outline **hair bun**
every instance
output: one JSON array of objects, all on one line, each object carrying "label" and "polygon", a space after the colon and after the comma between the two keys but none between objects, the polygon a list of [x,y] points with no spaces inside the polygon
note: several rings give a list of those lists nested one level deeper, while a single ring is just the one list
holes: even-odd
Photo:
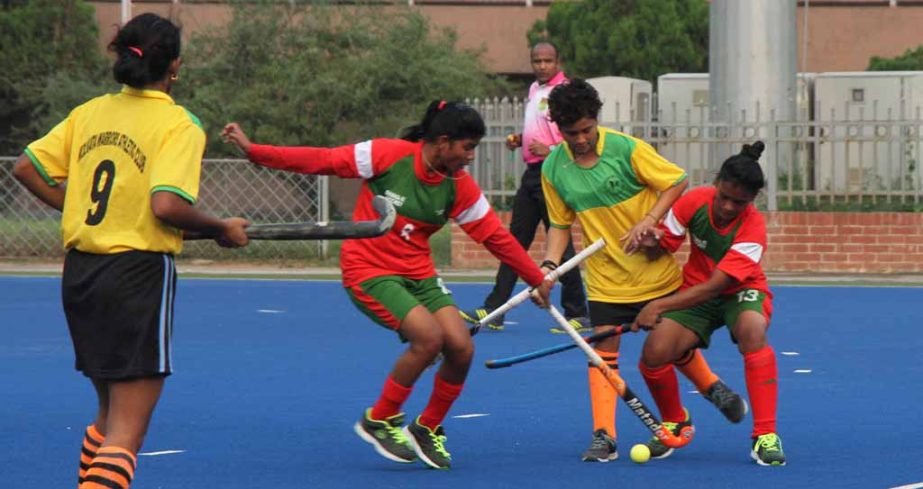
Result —
[{"label": "hair bun", "polygon": [[745,144],[740,154],[743,155],[748,156],[755,160],[758,160],[765,149],[765,144],[761,141],[757,141],[751,145]]}]

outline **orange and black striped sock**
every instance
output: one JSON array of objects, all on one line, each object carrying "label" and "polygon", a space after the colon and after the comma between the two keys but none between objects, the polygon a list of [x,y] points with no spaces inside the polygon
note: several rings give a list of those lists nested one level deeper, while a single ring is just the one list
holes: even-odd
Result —
[{"label": "orange and black striped sock", "polygon": [[704,395],[713,384],[719,380],[718,376],[712,371],[699,349],[692,349],[680,359],[673,363],[696,387],[699,392]]},{"label": "orange and black striped sock", "polygon": [[441,424],[450,408],[462,391],[464,384],[452,384],[444,380],[439,375],[435,375],[433,391],[427,405],[424,409],[419,418],[420,424],[429,427],[433,431]]},{"label": "orange and black striped sock", "polygon": [[85,475],[97,453],[99,448],[106,438],[96,429],[95,424],[91,424],[86,428],[81,450],[78,478],[78,486],[84,482]]},{"label": "orange and black striped sock", "polygon": [[752,438],[763,434],[776,432],[776,416],[778,389],[778,378],[776,357],[773,349],[768,345],[756,351],[744,353],[745,378],[752,407],[753,427]]},{"label": "orange and black striped sock", "polygon": [[[617,404],[617,394],[615,390],[602,373],[595,366],[589,365],[588,375],[594,432],[603,428],[611,437],[616,438],[615,415]],[[618,372],[618,363],[619,353],[603,351],[596,349],[596,352],[610,368]]]},{"label": "orange and black striped sock", "polygon": [[647,367],[643,363],[639,363],[639,369],[660,412],[663,421],[680,423],[685,420],[685,413],[680,398],[678,380],[672,364],[668,364],[654,368]]},{"label": "orange and black striped sock", "polygon": [[136,455],[127,449],[114,446],[106,446],[99,449],[85,476],[85,480],[78,489],[129,489],[136,467]]},{"label": "orange and black striped sock", "polygon": [[398,383],[389,375],[384,385],[380,396],[372,408],[370,415],[372,419],[379,420],[384,420],[399,413],[402,406],[411,393],[413,386],[404,386]]}]

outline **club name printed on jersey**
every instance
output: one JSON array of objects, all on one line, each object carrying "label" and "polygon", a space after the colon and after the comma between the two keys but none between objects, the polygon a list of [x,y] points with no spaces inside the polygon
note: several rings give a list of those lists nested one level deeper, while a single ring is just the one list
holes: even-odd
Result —
[{"label": "club name printed on jersey", "polygon": [[391,201],[392,204],[396,207],[401,207],[404,203],[407,198],[396,193],[391,190],[385,190],[384,197]]},{"label": "club name printed on jersey", "polygon": [[82,159],[90,152],[100,146],[115,146],[121,149],[130,157],[140,171],[143,173],[146,165],[147,156],[141,149],[140,145],[134,141],[131,137],[116,131],[106,131],[90,136],[81,146],[79,152],[79,158]]},{"label": "club name printed on jersey", "polygon": [[706,249],[708,244],[707,240],[698,237],[694,235],[693,234],[692,239],[695,245],[700,249],[704,250]]}]

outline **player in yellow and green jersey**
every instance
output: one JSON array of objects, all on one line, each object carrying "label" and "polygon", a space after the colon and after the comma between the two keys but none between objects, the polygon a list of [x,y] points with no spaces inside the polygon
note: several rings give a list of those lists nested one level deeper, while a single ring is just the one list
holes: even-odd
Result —
[{"label": "player in yellow and green jersey", "polygon": [[113,67],[114,78],[124,86],[120,93],[97,97],[77,107],[45,136],[30,144],[16,164],[14,174],[26,188],[51,207],[62,211],[62,233],[66,255],[62,280],[63,305],[76,356],[76,368],[91,380],[98,395],[98,416],[85,431],[78,478],[79,489],[128,488],[135,472],[136,458],[166,377],[172,373],[172,322],[176,279],[173,255],[182,251],[182,229],[214,236],[221,246],[246,246],[246,220],[241,218],[219,219],[195,209],[206,136],[198,120],[168,95],[180,67],[180,30],[170,21],[153,14],[142,14],[122,27],[108,47],[118,56]]},{"label": "player in yellow and green jersey", "polygon": [[[550,270],[559,262],[569,238],[571,225],[579,218],[586,241],[591,242],[603,237],[608,245],[585,261],[590,318],[595,334],[631,322],[646,303],[674,292],[682,283],[681,271],[671,255],[651,261],[636,252],[642,236],[653,228],[687,187],[687,177],[682,169],[662,157],[648,144],[638,139],[598,125],[598,114],[602,104],[595,89],[584,80],[574,79],[555,88],[549,96],[550,115],[560,129],[564,140],[547,158],[542,169],[542,182],[550,219],[546,257]],[[593,421],[593,439],[581,459],[590,462],[606,462],[617,458],[615,419],[617,393],[597,368],[589,367],[588,372]],[[747,410],[746,404],[715,375],[697,350],[691,349],[672,361],[731,422],[740,422]],[[618,369],[619,335],[600,340],[594,347],[611,369]],[[675,432],[692,422],[687,418],[680,423],[664,424]],[[676,376],[672,362],[659,374]]]}]

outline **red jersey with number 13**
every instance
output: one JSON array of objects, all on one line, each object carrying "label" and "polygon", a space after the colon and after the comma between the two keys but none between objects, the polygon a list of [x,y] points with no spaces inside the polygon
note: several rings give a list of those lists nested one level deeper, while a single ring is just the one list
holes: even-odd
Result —
[{"label": "red jersey with number 13", "polygon": [[737,284],[722,292],[723,296],[745,289],[756,289],[771,295],[765,275],[760,263],[766,249],[767,237],[764,218],[752,203],[732,222],[720,229],[715,226],[712,209],[717,190],[714,186],[703,186],[689,191],[677,200],[659,227],[665,232],[660,244],[670,252],[675,252],[685,240],[686,233],[690,236],[690,256],[683,269],[683,289],[708,281],[716,268],[735,279]]}]

